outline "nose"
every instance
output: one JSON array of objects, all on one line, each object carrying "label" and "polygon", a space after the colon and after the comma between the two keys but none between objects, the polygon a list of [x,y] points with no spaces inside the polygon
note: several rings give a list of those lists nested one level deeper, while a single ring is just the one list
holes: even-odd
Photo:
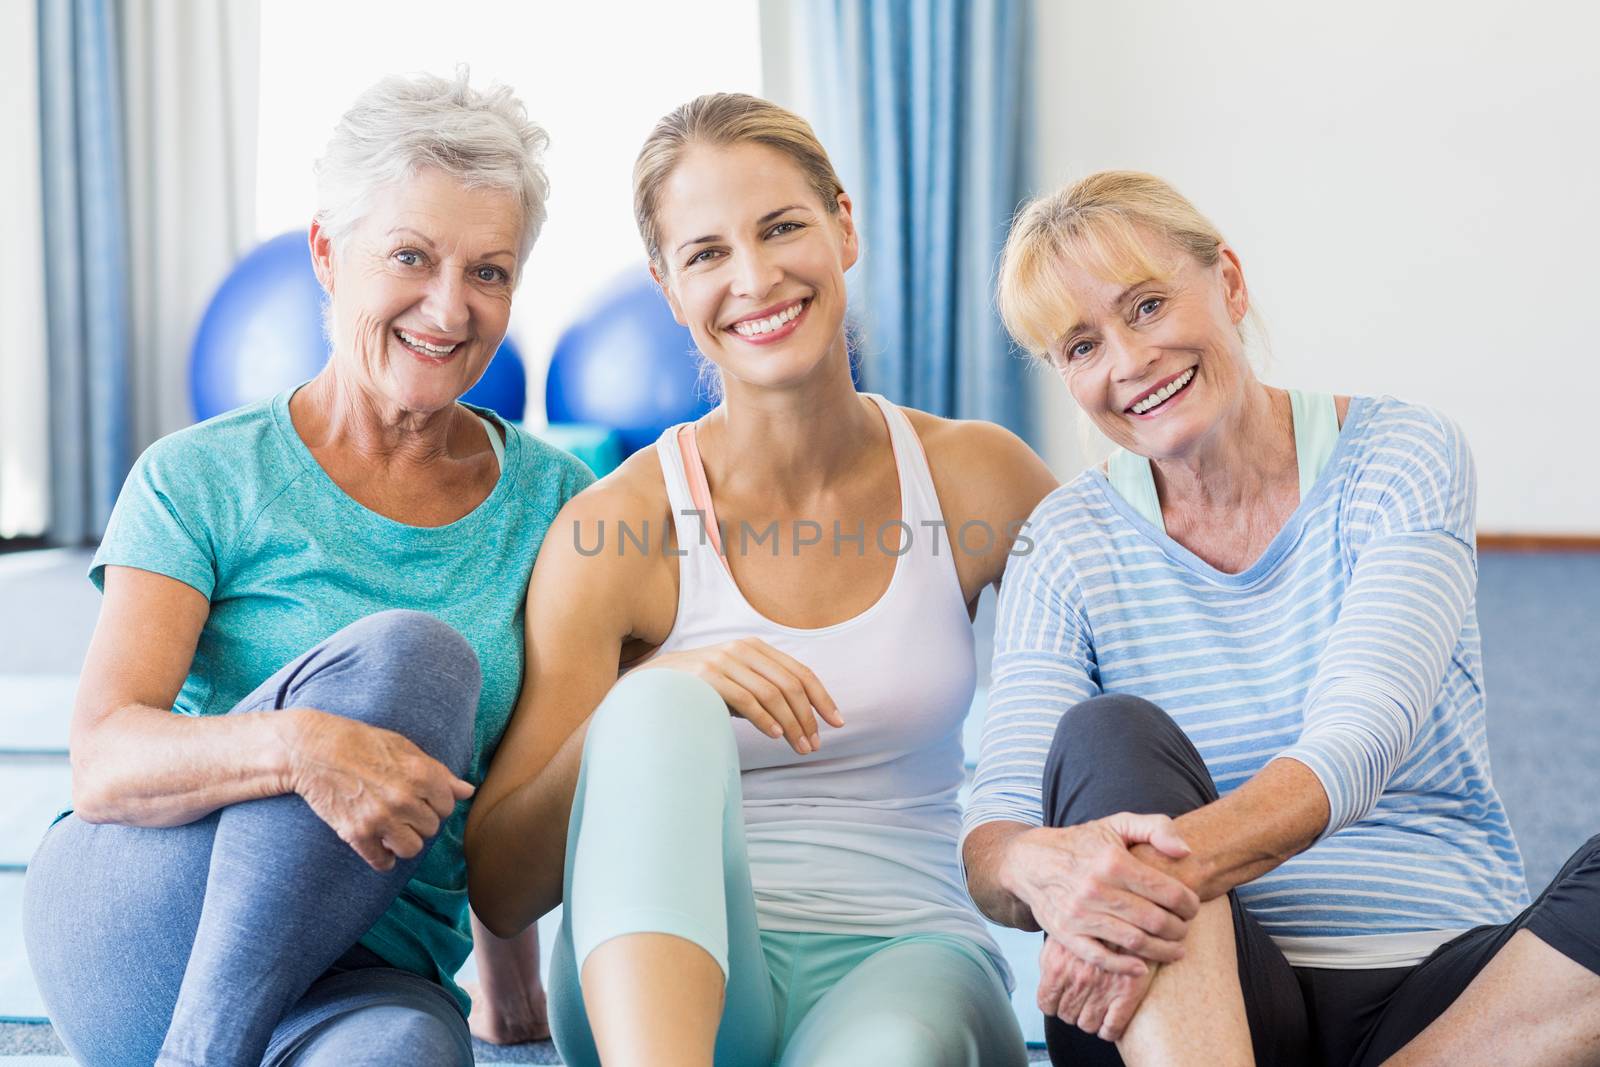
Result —
[{"label": "nose", "polygon": [[769,257],[760,245],[739,249],[736,254],[734,285],[734,296],[758,300],[769,294],[782,278],[782,270],[775,260]]},{"label": "nose", "polygon": [[1136,382],[1142,378],[1159,357],[1159,351],[1152,345],[1142,344],[1139,336],[1132,331],[1118,324],[1106,330],[1102,343],[1110,360],[1113,377],[1119,383]]},{"label": "nose", "polygon": [[452,335],[463,329],[470,318],[465,280],[454,272],[440,271],[430,280],[420,310],[431,326],[443,334]]}]

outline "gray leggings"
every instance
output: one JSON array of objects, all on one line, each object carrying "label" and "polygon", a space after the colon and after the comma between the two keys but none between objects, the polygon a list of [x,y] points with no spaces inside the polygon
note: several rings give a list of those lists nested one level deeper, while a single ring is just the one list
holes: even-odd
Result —
[{"label": "gray leggings", "polygon": [[[1477,927],[1450,941],[1416,966],[1367,970],[1292,968],[1262,927],[1230,892],[1239,975],[1256,1059],[1259,1064],[1375,1067],[1400,1049],[1447,1009],[1500,948],[1523,928],[1578,963],[1600,974],[1600,835],[1582,845],[1539,898],[1510,923]],[[1061,719],[1047,760],[1044,782],[1044,815],[1048,826],[1070,826],[1123,811],[1177,816],[1219,799],[1202,757],[1173,719],[1154,704],[1132,696],[1116,694],[1094,698],[1075,707]],[[1047,1016],[1045,1030],[1052,1063],[1077,1067],[1114,1067],[1122,1062],[1114,1045]]]},{"label": "gray leggings", "polygon": [[[368,866],[295,794],[235,804],[182,827],[154,828],[88,823],[70,815],[51,828],[26,871],[23,928],[30,962],[55,1029],[76,1060],[89,1065],[164,1064],[472,1064],[470,1037],[454,999],[437,983],[391,967],[356,942],[393,901],[421,862],[422,854],[382,874]],[[308,706],[399,732],[460,775],[468,765],[481,678],[475,652],[453,628],[421,612],[387,610],[354,623],[281,669],[233,709],[234,713]]]}]

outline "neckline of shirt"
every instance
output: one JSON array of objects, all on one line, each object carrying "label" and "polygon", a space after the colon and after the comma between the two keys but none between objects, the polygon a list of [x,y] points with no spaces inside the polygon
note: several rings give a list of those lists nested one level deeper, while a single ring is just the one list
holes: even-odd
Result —
[{"label": "neckline of shirt", "polygon": [[1096,467],[1086,471],[1103,497],[1139,533],[1162,549],[1168,557],[1215,584],[1242,587],[1251,586],[1267,578],[1303,535],[1306,518],[1321,505],[1336,483],[1341,465],[1364,427],[1373,405],[1370,397],[1352,396],[1336,445],[1309,493],[1305,495],[1259,557],[1242,571],[1232,573],[1218,569],[1153,525],[1116,491],[1105,474]]},{"label": "neckline of shirt", "polygon": [[418,526],[397,521],[367,508],[344,491],[320,465],[294,427],[289,408],[291,398],[306,382],[281,392],[273,398],[270,407],[274,425],[291,454],[322,489],[337,501],[340,508],[374,528],[393,536],[442,541],[456,540],[475,532],[481,525],[492,520],[511,492],[511,473],[520,452],[520,442],[498,415],[487,409],[463,403],[465,408],[481,419],[489,417],[507,427],[504,443],[505,457],[499,465],[496,482],[489,495],[472,510],[452,522],[439,526]]}]

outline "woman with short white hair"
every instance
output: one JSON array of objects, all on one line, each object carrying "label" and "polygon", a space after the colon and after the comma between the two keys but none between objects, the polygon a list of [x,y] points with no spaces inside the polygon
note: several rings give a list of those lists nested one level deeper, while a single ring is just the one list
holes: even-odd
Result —
[{"label": "woman with short white hair", "polygon": [[344,114],[318,167],[319,199],[309,251],[328,298],[329,363],[311,382],[164,438],[148,450],[128,478],[89,576],[105,593],[72,724],[73,810],[56,821],[27,870],[24,919],[29,956],[52,1021],[69,1051],[84,1064],[472,1063],[464,996],[451,980],[471,948],[462,841],[467,808],[512,710],[522,674],[522,606],[532,563],[553,516],[592,477],[579,462],[459,398],[479,379],[505,334],[515,285],[545,217],[544,133],[507,89],[473,90],[464,76],[386,78]]}]

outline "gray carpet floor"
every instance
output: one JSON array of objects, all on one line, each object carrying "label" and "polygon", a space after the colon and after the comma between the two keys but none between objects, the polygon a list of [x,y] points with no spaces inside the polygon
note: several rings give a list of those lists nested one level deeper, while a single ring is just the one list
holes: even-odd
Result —
[{"label": "gray carpet floor", "polygon": [[[1537,892],[1578,845],[1600,829],[1600,792],[1594,789],[1600,751],[1600,554],[1490,554],[1482,557],[1478,609],[1484,640],[1493,771],[1524,853],[1530,884]],[[78,672],[93,626],[98,597],[83,576],[88,556],[80,552],[40,552],[0,556],[0,694],[28,694],[27,699],[58,704],[62,685]],[[13,899],[26,859],[25,850],[5,847],[53,811],[60,785],[65,743],[64,723],[14,715],[0,705],[0,770],[13,798],[0,807],[0,995],[11,975],[25,970]],[[19,1067],[67,1063],[48,1025],[7,1022],[8,1005],[0,1002],[0,1056]],[[506,1049],[477,1043],[478,1062],[558,1063],[549,1043]],[[992,599],[987,597],[978,621],[980,673],[986,674],[992,624]]]}]

